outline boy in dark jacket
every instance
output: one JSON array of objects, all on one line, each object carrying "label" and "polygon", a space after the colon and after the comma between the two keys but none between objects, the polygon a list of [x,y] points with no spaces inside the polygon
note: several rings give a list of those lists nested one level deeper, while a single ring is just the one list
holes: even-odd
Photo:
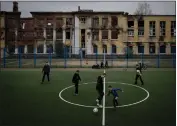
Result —
[{"label": "boy in dark jacket", "polygon": [[75,86],[75,95],[78,95],[78,91],[79,81],[81,81],[80,75],[79,74],[79,70],[77,70],[73,76],[72,81],[73,84],[74,82]]},{"label": "boy in dark jacket", "polygon": [[96,100],[97,104],[97,106],[102,107],[101,103],[104,95],[103,88],[103,79],[106,75],[104,72],[102,75],[98,76],[97,80],[96,89],[98,93],[99,96],[98,97]]},{"label": "boy in dark jacket", "polygon": [[49,75],[50,73],[50,67],[48,62],[47,61],[42,70],[43,76],[41,84],[43,84],[46,74],[47,75],[48,81],[49,83],[50,79]]}]

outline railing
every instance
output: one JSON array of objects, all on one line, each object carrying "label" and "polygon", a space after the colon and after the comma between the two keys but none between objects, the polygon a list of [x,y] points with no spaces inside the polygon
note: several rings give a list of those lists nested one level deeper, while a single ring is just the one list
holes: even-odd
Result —
[{"label": "railing", "polygon": [[[38,53],[37,49],[30,50],[31,53],[28,53],[30,49],[25,48],[21,46],[21,47],[15,49],[15,47],[11,47],[11,49],[7,48],[1,48],[1,68],[38,68],[42,67],[45,63],[45,62],[49,62],[51,66],[51,67],[60,68],[70,68],[75,67],[73,68],[90,67],[90,69],[93,65],[98,64],[100,65],[101,61],[103,61],[103,57],[102,50],[104,49],[96,49],[96,48],[89,51],[85,49],[77,48],[64,47],[54,53],[49,50],[47,54],[43,53]],[[130,50],[124,51],[120,51],[118,47],[116,52],[112,52],[112,50],[108,48],[107,49],[106,59],[108,62],[108,66],[114,68],[128,68],[135,67],[136,63],[140,61],[145,64],[146,64],[148,68],[175,68],[176,66],[176,53],[167,54],[155,53],[157,54],[152,54],[136,53]],[[88,54],[88,53],[92,52],[92,51],[96,53]]]}]

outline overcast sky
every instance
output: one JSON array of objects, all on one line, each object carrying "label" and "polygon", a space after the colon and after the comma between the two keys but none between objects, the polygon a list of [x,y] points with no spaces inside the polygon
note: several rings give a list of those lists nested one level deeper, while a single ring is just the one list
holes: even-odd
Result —
[{"label": "overcast sky", "polygon": [[[92,9],[95,11],[123,11],[128,12],[132,15],[135,11],[137,7],[139,2],[18,2],[19,4],[19,11],[23,12],[22,13],[21,17],[31,17],[30,11],[77,11],[78,6],[82,7],[80,8],[83,9]],[[176,3],[174,2],[146,2],[151,5],[150,6],[154,14],[171,15],[175,15],[176,5],[175,7]],[[1,6],[2,11],[12,11],[13,3],[11,2],[3,2],[2,1]]]}]

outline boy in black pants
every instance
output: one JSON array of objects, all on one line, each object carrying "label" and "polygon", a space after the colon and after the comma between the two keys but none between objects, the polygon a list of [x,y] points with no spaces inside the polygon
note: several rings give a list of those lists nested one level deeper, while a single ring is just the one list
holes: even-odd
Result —
[{"label": "boy in black pants", "polygon": [[104,95],[103,88],[103,79],[106,75],[104,72],[102,75],[98,76],[97,81],[96,89],[97,91],[99,96],[98,97],[96,100],[97,104],[97,106],[102,107],[101,103]]},{"label": "boy in black pants", "polygon": [[138,77],[139,79],[140,77],[141,85],[144,85],[144,83],[142,79],[142,75],[141,66],[137,64],[136,67],[136,71],[135,84],[137,84]]},{"label": "boy in black pants", "polygon": [[73,84],[74,82],[75,86],[75,95],[78,95],[78,91],[79,81],[81,81],[80,75],[79,74],[79,70],[77,70],[73,76],[72,81]]},{"label": "boy in black pants", "polygon": [[46,62],[46,64],[44,66],[42,70],[43,76],[41,84],[43,84],[46,74],[47,75],[48,83],[50,80],[50,76],[49,78],[50,71],[50,67],[48,62]]}]

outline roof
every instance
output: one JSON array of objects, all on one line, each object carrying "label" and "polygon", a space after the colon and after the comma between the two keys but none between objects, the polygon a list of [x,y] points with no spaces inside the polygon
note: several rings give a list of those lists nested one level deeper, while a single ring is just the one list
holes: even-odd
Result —
[{"label": "roof", "polygon": [[64,12],[63,11],[57,12],[48,12],[42,11],[44,12],[29,12],[33,15],[34,14],[72,14],[70,15],[75,14],[123,14],[126,12],[120,11],[78,11]]},{"label": "roof", "polygon": [[[156,16],[177,16],[175,15],[140,15],[144,17],[147,16],[151,16],[149,17]],[[139,16],[137,15],[127,15],[130,16]]]},{"label": "roof", "polygon": [[[56,14],[71,14],[69,15],[78,14],[121,14],[131,16],[136,16],[138,15],[133,15],[126,13],[128,12],[118,11],[77,11],[65,12],[61,11],[55,12],[50,11],[52,12],[48,12],[42,11],[43,12],[37,11],[39,12],[29,12],[33,15],[34,14],[41,15]],[[150,17],[155,16],[177,16],[175,15],[142,15],[143,17],[146,16],[152,16]]]}]

